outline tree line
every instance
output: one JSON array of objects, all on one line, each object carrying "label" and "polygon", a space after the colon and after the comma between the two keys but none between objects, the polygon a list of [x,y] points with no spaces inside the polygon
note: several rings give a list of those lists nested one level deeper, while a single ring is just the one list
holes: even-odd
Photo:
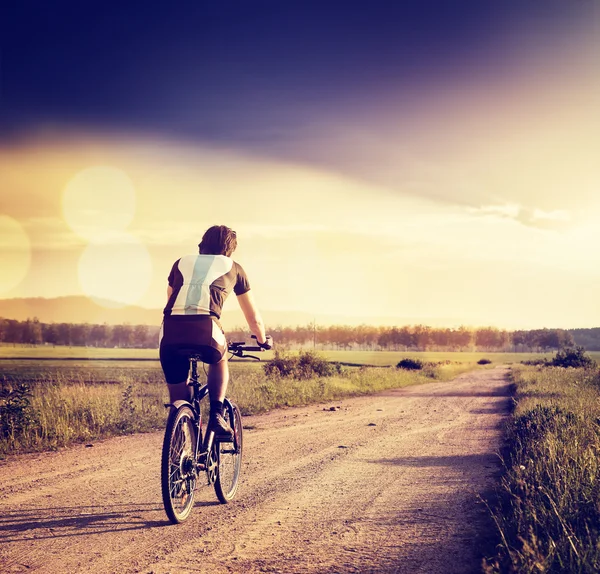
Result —
[{"label": "tree line", "polygon": [[[470,328],[463,326],[456,328],[435,328],[424,325],[393,327],[379,327],[366,325],[352,326],[321,326],[309,324],[304,326],[270,328],[269,332],[279,346],[345,350],[450,351],[480,350],[485,351],[549,351],[575,345],[582,345],[589,350],[600,350],[600,329],[541,329],[508,331],[492,327]],[[0,318],[0,342],[36,345],[45,344],[75,346],[141,348],[158,348],[159,327],[144,325],[123,325],[56,323],[42,323],[36,318],[20,321]],[[248,341],[250,334],[247,330],[236,329],[226,332],[229,340]]]},{"label": "tree line", "polygon": [[159,328],[154,326],[140,325],[77,324],[69,323],[42,323],[37,318],[20,321],[0,318],[0,342],[36,345],[45,344],[64,346],[113,347],[136,348],[154,348],[158,347]]},{"label": "tree line", "polygon": [[379,327],[366,325],[352,326],[342,326],[338,325],[323,327],[310,325],[302,327],[280,327],[268,330],[278,344],[301,346],[312,346],[324,349],[348,350],[352,349],[369,350],[419,351],[464,351],[468,350],[530,352],[535,351],[548,351],[575,345],[577,342],[571,332],[561,329],[543,329],[510,331],[498,329],[493,327],[471,328],[463,326],[456,328],[435,328],[424,325],[393,327]]}]

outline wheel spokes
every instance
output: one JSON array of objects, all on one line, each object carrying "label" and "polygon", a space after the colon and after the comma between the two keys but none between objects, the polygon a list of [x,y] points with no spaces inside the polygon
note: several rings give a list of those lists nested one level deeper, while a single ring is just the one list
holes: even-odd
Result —
[{"label": "wheel spokes", "polygon": [[194,483],[195,479],[193,470],[187,472],[183,467],[186,462],[186,456],[193,451],[193,445],[191,439],[192,433],[189,426],[193,422],[188,418],[181,418],[174,432],[172,441],[169,480],[171,486],[170,491],[171,500],[179,506],[181,510],[184,510],[190,500],[190,496],[194,489]]}]

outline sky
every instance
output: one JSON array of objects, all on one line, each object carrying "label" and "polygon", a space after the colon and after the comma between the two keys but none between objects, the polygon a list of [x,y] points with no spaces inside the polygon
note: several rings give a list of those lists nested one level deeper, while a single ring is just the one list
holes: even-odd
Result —
[{"label": "sky", "polygon": [[[507,328],[600,326],[600,161],[600,5],[592,0],[366,2],[249,1],[122,4],[113,6],[75,2],[21,2],[7,8],[0,29],[0,298],[81,295],[156,308],[164,306],[169,268],[181,255],[194,252],[205,228],[223,223],[237,230],[239,247],[234,256],[246,271],[260,308],[346,318],[348,323],[384,317],[435,325],[494,325]],[[233,295],[225,308],[236,308]]]}]

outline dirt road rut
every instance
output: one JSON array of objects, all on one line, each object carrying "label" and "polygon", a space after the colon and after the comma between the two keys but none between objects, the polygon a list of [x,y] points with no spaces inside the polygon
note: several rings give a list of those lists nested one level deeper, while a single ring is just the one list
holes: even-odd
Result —
[{"label": "dirt road rut", "polygon": [[497,472],[501,422],[508,409],[507,368],[501,367],[464,374],[451,382],[435,383],[330,403],[341,408],[335,411],[323,410],[325,405],[282,410],[243,419],[246,425],[243,476],[237,500],[228,505],[219,505],[212,489],[201,487],[191,518],[183,525],[170,526],[162,509],[159,469],[162,433],[122,437],[54,453],[20,456],[0,465],[0,571],[6,574],[21,572],[59,573],[184,573],[188,572],[377,573],[467,573],[479,571],[478,539],[490,524],[476,496],[491,485]]}]

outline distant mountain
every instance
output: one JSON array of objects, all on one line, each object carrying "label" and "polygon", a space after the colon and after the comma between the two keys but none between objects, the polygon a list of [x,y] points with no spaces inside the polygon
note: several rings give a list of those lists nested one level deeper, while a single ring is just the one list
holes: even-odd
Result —
[{"label": "distant mountain", "polygon": [[108,301],[101,305],[84,296],[66,296],[57,298],[28,298],[0,299],[0,317],[10,319],[23,320],[36,317],[43,323],[80,323],[101,324],[105,323],[113,325],[118,324],[144,324],[153,325],[160,324],[163,312],[159,309],[150,309],[134,306],[116,308],[117,305]]},{"label": "distant mountain", "polygon": [[[67,296],[56,298],[28,298],[0,299],[0,317],[22,321],[34,317],[45,323],[56,323],[125,324],[159,325],[162,320],[162,309],[150,309],[137,306],[129,306],[118,308],[116,303],[108,301],[97,302],[84,296]],[[380,326],[394,326],[424,324],[434,327],[446,326],[450,327],[460,325],[460,321],[451,319],[420,319],[416,318],[327,315],[314,315],[306,312],[261,310],[267,329],[278,326],[295,326],[306,325],[315,321],[319,326],[338,325],[353,325],[366,324]],[[225,310],[221,321],[226,331],[247,325],[240,309]]]}]

